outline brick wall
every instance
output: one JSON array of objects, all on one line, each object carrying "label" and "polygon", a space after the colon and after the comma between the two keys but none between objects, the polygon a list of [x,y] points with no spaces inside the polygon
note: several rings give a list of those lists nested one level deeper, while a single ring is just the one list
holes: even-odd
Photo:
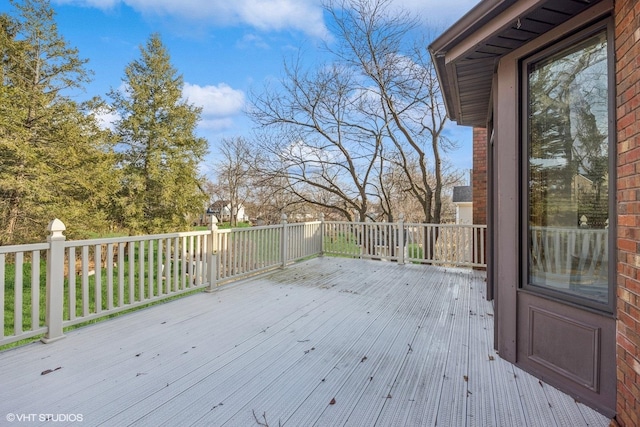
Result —
[{"label": "brick wall", "polygon": [[617,238],[617,380],[617,423],[621,426],[640,426],[640,3],[636,0],[615,0],[615,48],[617,61],[616,65],[617,151],[617,201],[618,215]]},{"label": "brick wall", "polygon": [[[472,183],[473,210],[472,214],[473,224],[487,224],[487,202],[488,198],[487,187],[487,160],[488,156],[487,147],[487,131],[483,128],[473,128],[473,160]],[[484,243],[485,259],[486,261],[487,240],[487,236],[485,232],[484,237]]]},{"label": "brick wall", "polygon": [[473,224],[487,224],[487,133],[486,129],[480,128],[473,128],[473,171],[472,180],[473,202]]}]

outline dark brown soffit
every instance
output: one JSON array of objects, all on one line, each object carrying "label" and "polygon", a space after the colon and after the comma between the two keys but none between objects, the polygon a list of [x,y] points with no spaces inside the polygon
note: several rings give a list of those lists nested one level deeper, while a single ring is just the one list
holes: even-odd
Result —
[{"label": "dark brown soffit", "polygon": [[602,0],[483,0],[439,37],[430,44],[429,50],[437,72],[449,118],[461,125],[484,127],[487,122],[493,77],[496,65],[499,58],[522,46],[540,35],[565,22],[601,1]]}]

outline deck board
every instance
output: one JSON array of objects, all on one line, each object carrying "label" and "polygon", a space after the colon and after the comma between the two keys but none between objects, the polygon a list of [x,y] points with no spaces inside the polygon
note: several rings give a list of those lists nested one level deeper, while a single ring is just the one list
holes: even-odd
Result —
[{"label": "deck board", "polygon": [[[374,426],[551,426],[608,426],[609,420],[499,358],[493,349],[493,308],[485,298],[484,274],[469,270],[323,257],[292,265],[285,269],[222,287],[215,292],[198,294],[72,331],[63,340],[47,345],[36,343],[0,353],[0,414],[83,414],[83,425],[196,426],[248,426],[261,424],[294,426],[333,425]],[[19,425],[41,425],[37,420]],[[42,371],[60,368],[44,376]]]}]

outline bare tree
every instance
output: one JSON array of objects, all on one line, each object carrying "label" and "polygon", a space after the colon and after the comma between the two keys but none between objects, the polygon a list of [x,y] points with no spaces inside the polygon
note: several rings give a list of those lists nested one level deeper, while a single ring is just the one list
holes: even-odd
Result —
[{"label": "bare tree", "polygon": [[307,202],[339,211],[349,220],[356,212],[360,219],[385,217],[392,221],[399,208],[393,201],[400,194],[414,198],[421,208],[424,222],[441,222],[442,194],[447,171],[443,166],[442,151],[453,146],[443,136],[446,114],[435,72],[425,47],[427,43],[414,37],[418,32],[418,22],[406,13],[392,8],[392,0],[327,0],[325,7],[336,42],[325,46],[333,61],[306,72],[298,61],[286,64],[284,77],[277,88],[268,87],[263,93],[253,96],[254,105],[251,113],[256,122],[271,132],[277,130],[277,142],[270,141],[260,147],[273,158],[271,175],[286,178],[289,191]]},{"label": "bare tree", "polygon": [[424,47],[428,44],[421,37],[413,41],[411,36],[417,32],[418,21],[407,13],[392,8],[392,0],[329,0],[324,7],[332,19],[339,44],[332,51],[347,66],[358,71],[370,87],[370,91],[380,104],[378,112],[386,125],[386,141],[390,141],[395,149],[386,151],[392,153],[388,159],[404,170],[408,191],[416,198],[423,210],[424,221],[437,223],[441,222],[442,198],[445,171],[442,162],[442,151],[455,146],[443,136],[446,113],[434,67]]},{"label": "bare tree", "polygon": [[369,207],[368,192],[382,144],[382,126],[372,126],[364,108],[368,102],[366,95],[350,70],[336,65],[331,65],[309,72],[304,72],[296,62],[285,66],[285,75],[278,90],[267,90],[262,94],[254,96],[253,118],[261,125],[278,131],[275,137],[264,136],[259,147],[270,159],[266,173],[273,179],[283,178],[289,191],[305,202],[339,211],[350,221],[357,213],[362,220],[366,215]]},{"label": "bare tree", "polygon": [[223,195],[224,201],[228,203],[230,214],[230,226],[237,226],[238,212],[248,198],[251,190],[255,159],[253,152],[253,148],[246,139],[239,137],[222,139],[220,146],[220,151],[222,158],[216,165],[218,188],[218,192]]}]

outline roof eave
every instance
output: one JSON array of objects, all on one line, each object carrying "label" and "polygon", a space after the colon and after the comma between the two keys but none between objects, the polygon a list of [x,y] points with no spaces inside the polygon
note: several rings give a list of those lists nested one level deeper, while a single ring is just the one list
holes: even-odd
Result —
[{"label": "roof eave", "polygon": [[486,0],[481,2],[472,9],[430,44],[428,48],[430,52],[436,71],[438,79],[440,82],[447,115],[451,120],[462,124],[466,124],[461,114],[459,106],[456,101],[459,97],[457,91],[457,87],[454,83],[450,81],[450,75],[447,70],[446,54],[450,48],[466,37],[484,24],[494,16],[515,2],[515,0]]}]

